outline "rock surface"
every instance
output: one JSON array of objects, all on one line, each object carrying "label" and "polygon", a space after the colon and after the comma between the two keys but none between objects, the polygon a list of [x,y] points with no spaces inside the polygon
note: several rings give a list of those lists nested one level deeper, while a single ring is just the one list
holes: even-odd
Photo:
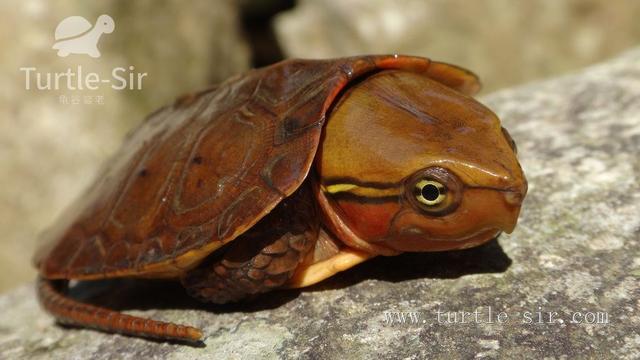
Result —
[{"label": "rock surface", "polygon": [[640,40],[640,27],[636,15],[640,9],[639,2],[599,0],[540,0],[521,2],[498,0],[473,1],[461,0],[409,0],[399,1],[377,0],[298,0],[298,6],[276,17],[275,29],[284,51],[288,56],[313,58],[346,56],[367,53],[397,53],[419,55],[457,64],[473,70],[484,80],[485,90],[490,91],[561,73],[595,63],[636,45]]},{"label": "rock surface", "polygon": [[[483,100],[498,113],[518,144],[521,161],[531,185],[517,230],[477,249],[434,254],[407,254],[393,258],[378,258],[305,291],[276,292],[245,305],[213,306],[195,304],[175,284],[123,281],[79,285],[73,289],[74,295],[138,315],[200,326],[208,334],[204,348],[155,342],[81,329],[60,328],[37,305],[31,285],[0,297],[0,358],[21,359],[130,359],[335,358],[413,358],[558,358],[637,359],[640,355],[640,59],[640,49],[578,73],[493,94]],[[399,324],[399,311],[408,318]],[[463,321],[460,311],[470,313]]]}]

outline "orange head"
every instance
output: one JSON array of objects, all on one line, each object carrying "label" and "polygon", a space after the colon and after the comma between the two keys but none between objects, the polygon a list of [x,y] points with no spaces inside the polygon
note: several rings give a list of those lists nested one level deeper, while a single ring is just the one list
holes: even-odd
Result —
[{"label": "orange head", "polygon": [[380,71],[360,81],[345,91],[329,115],[316,163],[320,183],[318,197],[328,229],[349,246],[379,254],[392,254],[405,251],[437,251],[475,246],[493,238],[501,231],[511,232],[515,227],[522,202],[527,190],[527,183],[516,156],[515,144],[494,113],[473,99],[422,75],[398,70]]}]

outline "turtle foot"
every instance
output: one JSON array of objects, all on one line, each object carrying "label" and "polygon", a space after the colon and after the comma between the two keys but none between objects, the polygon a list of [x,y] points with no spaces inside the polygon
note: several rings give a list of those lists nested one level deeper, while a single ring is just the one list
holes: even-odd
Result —
[{"label": "turtle foot", "polygon": [[280,204],[252,228],[222,249],[223,255],[213,254],[210,260],[190,271],[182,278],[182,283],[190,295],[204,302],[223,303],[237,301],[284,286],[307,256],[317,240],[319,224],[314,205],[310,198],[310,191],[304,187],[284,200]]}]

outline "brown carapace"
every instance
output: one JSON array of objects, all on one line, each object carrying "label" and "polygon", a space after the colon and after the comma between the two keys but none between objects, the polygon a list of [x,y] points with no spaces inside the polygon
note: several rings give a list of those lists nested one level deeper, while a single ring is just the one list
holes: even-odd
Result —
[{"label": "brown carapace", "polygon": [[389,56],[365,56],[328,60],[290,60],[242,74],[210,89],[184,97],[152,114],[134,131],[79,200],[44,235],[44,244],[34,257],[39,270],[38,293],[41,305],[61,322],[137,336],[200,342],[204,335],[199,329],[140,318],[79,302],[66,295],[69,280],[92,280],[122,277],[177,279],[198,300],[219,303],[234,301],[274,289],[309,286],[377,255],[394,255],[408,251],[438,251],[476,246],[514,228],[527,187],[511,138],[492,112],[471,97],[479,88],[478,78],[464,69],[423,58],[393,55]]}]

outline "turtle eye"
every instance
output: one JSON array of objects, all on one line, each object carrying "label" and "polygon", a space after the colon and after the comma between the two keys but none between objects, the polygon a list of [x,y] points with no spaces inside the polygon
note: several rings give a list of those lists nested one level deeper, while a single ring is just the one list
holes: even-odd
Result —
[{"label": "turtle eye", "polygon": [[422,179],[415,184],[414,191],[415,189],[414,195],[417,200],[421,203],[428,206],[435,206],[440,204],[445,201],[447,194],[446,195],[447,190],[445,186],[439,182],[432,180]]},{"label": "turtle eye", "polygon": [[457,208],[461,201],[463,189],[462,183],[455,175],[444,168],[440,167],[431,167],[420,170],[406,180],[405,196],[412,205],[427,215],[432,216],[442,216],[451,213]]}]

